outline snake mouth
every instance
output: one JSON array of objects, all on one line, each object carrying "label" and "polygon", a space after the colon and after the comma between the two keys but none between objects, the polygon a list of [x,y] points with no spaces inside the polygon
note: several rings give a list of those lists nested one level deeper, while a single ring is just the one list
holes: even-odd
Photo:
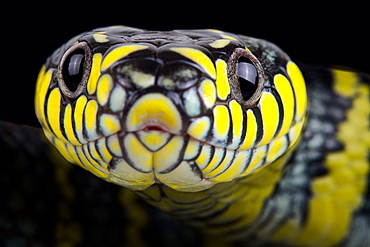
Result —
[{"label": "snake mouth", "polygon": [[163,128],[161,127],[163,126],[153,125],[149,125],[145,126],[142,130],[143,131],[155,131],[168,132]]},{"label": "snake mouth", "polygon": [[174,135],[178,135],[182,134],[177,131],[174,131],[169,125],[159,119],[155,118],[150,118],[152,119],[146,119],[139,124],[136,128],[130,131],[126,131],[128,132],[137,133],[135,132],[145,131],[143,132],[155,131],[172,134]]}]

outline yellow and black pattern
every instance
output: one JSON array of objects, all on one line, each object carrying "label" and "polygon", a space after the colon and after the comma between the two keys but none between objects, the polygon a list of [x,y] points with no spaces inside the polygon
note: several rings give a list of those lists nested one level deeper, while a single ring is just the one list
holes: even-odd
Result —
[{"label": "yellow and black pattern", "polygon": [[[246,176],[261,167],[270,164],[290,149],[298,141],[306,115],[306,92],[303,78],[297,66],[281,52],[282,60],[268,70],[280,68],[265,76],[266,65],[259,61],[246,45],[235,37],[215,31],[191,31],[185,36],[185,31],[155,35],[137,30],[129,36],[130,29],[122,27],[95,30],[81,36],[77,42],[68,48],[57,68],[47,65],[40,74],[36,96],[36,111],[47,136],[70,162],[76,163],[100,177],[128,188],[139,190],[147,188],[159,181],[172,188],[184,191],[200,191],[211,187],[215,184]],[[78,55],[84,57],[84,71],[80,84],[74,87],[65,74],[71,59]],[[253,82],[249,82],[238,76],[243,68]],[[130,41],[117,41],[120,35],[126,35]],[[246,87],[245,92],[240,89]]]},{"label": "yellow and black pattern", "polygon": [[[46,136],[67,160],[80,166],[97,176],[133,191],[152,205],[197,228],[210,236],[202,241],[233,243],[239,246],[271,244],[301,246],[370,246],[369,144],[369,79],[364,75],[332,69],[321,69],[305,66],[298,67],[280,48],[266,41],[215,30],[178,30],[167,32],[156,32],[120,26],[92,30],[75,37],[55,52],[47,61],[39,75],[35,97],[36,113]],[[155,221],[126,192],[120,192],[119,202],[137,215],[137,221],[128,215],[129,226],[124,227],[127,236],[137,236]],[[72,202],[77,192],[66,179],[70,173],[69,169],[56,169],[56,183],[60,185],[63,196]],[[82,242],[84,228],[69,214],[61,213],[60,217],[69,223],[59,225],[59,234],[70,228],[76,229],[72,246]],[[57,207],[72,207],[60,202]],[[156,245],[144,240],[143,245]]]}]

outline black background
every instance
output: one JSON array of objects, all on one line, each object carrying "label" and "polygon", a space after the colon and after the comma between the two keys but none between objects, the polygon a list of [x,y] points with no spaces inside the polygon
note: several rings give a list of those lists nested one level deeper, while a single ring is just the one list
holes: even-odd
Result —
[{"label": "black background", "polygon": [[295,2],[291,5],[283,6],[279,3],[273,6],[268,2],[215,2],[208,3],[204,2],[123,2],[86,2],[79,5],[57,2],[46,2],[37,4],[32,1],[23,5],[17,2],[9,3],[8,7],[3,9],[1,19],[1,60],[0,119],[25,124],[37,125],[33,108],[33,97],[35,84],[38,72],[46,58],[57,48],[73,36],[97,27],[113,25],[124,25],[153,30],[159,30],[213,28],[265,39],[275,43],[288,53],[293,60],[316,64],[333,64],[347,66],[370,74],[370,69],[368,59],[370,55],[369,15],[366,11],[367,6],[351,6],[347,5],[339,6],[337,1],[335,6],[323,2],[324,6],[315,5],[311,2]]}]

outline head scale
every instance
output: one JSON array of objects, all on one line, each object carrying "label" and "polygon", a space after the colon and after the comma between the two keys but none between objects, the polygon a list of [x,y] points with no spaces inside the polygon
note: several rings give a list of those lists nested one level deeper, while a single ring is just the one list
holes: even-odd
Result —
[{"label": "head scale", "polygon": [[101,178],[135,190],[142,190],[156,183],[162,183],[177,190],[188,191],[200,191],[218,183],[245,176],[274,161],[293,147],[299,137],[305,118],[307,101],[304,82],[299,70],[286,54],[274,45],[265,41],[215,30],[176,30],[168,32],[156,32],[120,26],[92,30],[75,37],[53,53],[41,70],[38,80],[35,101],[36,113],[47,137],[70,162],[78,164]]}]

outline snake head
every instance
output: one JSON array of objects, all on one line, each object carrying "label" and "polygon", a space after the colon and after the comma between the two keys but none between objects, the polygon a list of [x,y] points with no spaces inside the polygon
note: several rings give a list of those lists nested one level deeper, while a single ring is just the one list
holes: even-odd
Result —
[{"label": "snake head", "polygon": [[215,30],[177,30],[165,32],[156,32],[121,26],[91,30],[75,37],[53,53],[42,68],[38,79],[35,100],[36,113],[46,135],[69,162],[77,164],[101,178],[134,190],[143,190],[156,183],[165,185],[179,191],[200,191],[222,182],[245,176],[275,161],[294,146],[299,138],[306,114],[306,92],[303,78],[298,68],[282,50],[266,41]]}]

